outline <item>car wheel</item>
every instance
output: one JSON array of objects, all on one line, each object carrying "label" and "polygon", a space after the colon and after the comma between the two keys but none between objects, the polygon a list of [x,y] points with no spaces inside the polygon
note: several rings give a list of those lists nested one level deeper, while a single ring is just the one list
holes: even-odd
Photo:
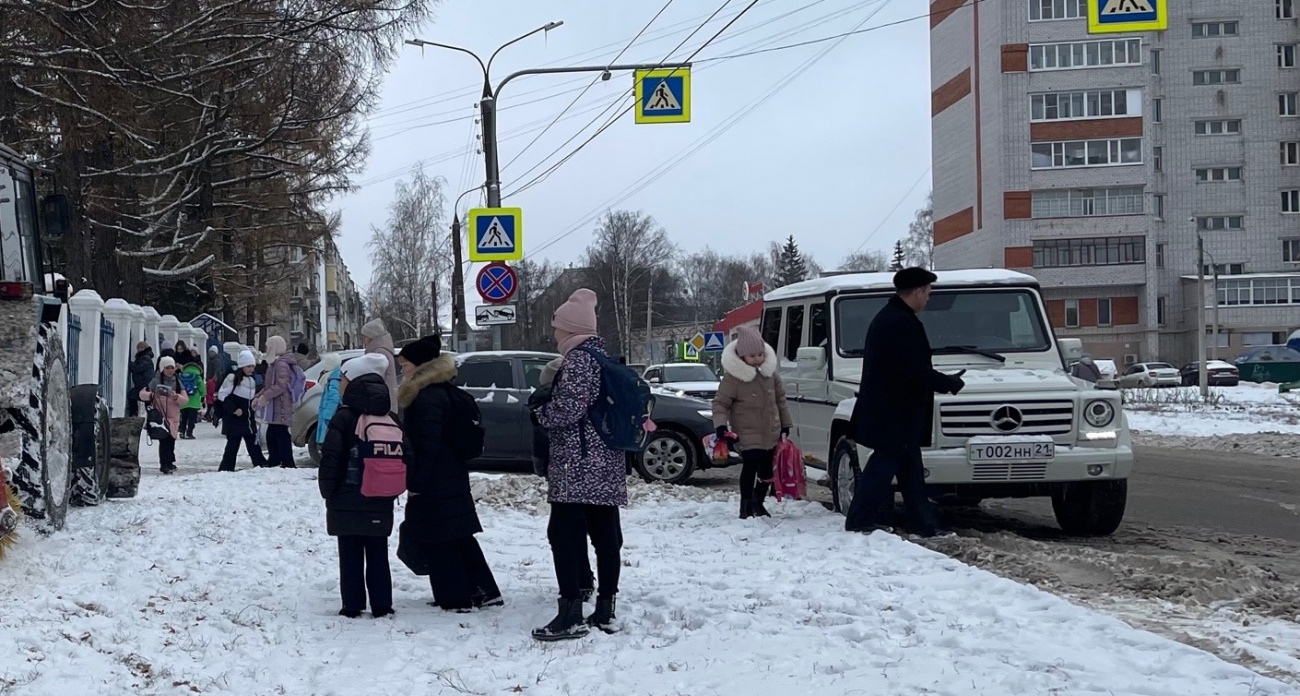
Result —
[{"label": "car wheel", "polygon": [[847,514],[857,489],[858,480],[861,470],[855,444],[846,438],[841,438],[837,444],[828,468],[828,476],[832,494],[834,509],[843,514]]},{"label": "car wheel", "polygon": [[1127,480],[1113,481],[1087,481],[1062,484],[1052,495],[1052,508],[1058,523],[1067,534],[1079,536],[1106,536],[1112,534],[1119,526],[1125,514],[1127,495]]},{"label": "car wheel", "polygon": [[308,439],[307,446],[310,460],[314,466],[319,467],[321,460],[321,454],[320,447],[315,438],[312,437]]},{"label": "car wheel", "polygon": [[37,341],[29,390],[26,400],[9,409],[9,418],[21,437],[21,453],[14,471],[13,485],[29,519],[42,521],[42,526],[51,531],[63,528],[70,497],[72,479],[70,463],[71,435],[71,404],[66,363],[62,343],[53,324],[43,323],[38,326]]},{"label": "car wheel", "polygon": [[636,462],[636,468],[643,479],[649,482],[662,482],[672,484],[682,484],[691,478],[696,466],[697,452],[689,439],[677,431],[665,429],[659,429],[651,435]]}]

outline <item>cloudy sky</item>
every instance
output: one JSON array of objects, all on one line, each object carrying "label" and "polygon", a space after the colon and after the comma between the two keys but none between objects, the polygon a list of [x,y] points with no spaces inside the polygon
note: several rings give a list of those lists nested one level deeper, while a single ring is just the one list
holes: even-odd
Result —
[{"label": "cloudy sky", "polygon": [[[640,209],[653,216],[682,249],[748,252],[793,233],[804,250],[828,268],[858,248],[889,250],[930,190],[928,30],[927,13],[927,0],[762,0],[695,57],[690,124],[635,125],[629,112],[546,177],[519,194],[510,195],[569,154],[631,101],[632,74],[617,73],[605,83],[577,74],[514,79],[501,94],[498,130],[505,204],[524,209],[525,253],[566,264],[580,260],[598,216],[608,208]],[[502,43],[553,20],[565,25],[506,48],[492,67],[494,83],[515,70],[546,66],[605,65],[626,48],[620,63],[685,59],[750,2],[733,0],[710,23],[699,28],[724,0],[675,0],[632,46],[627,46],[667,0],[442,0],[433,19],[417,33],[417,38],[463,46],[486,57]],[[383,223],[395,183],[418,164],[446,180],[450,199],[484,182],[475,117],[482,72],[471,57],[445,49],[405,47],[386,80],[382,103],[369,121],[374,145],[358,192],[337,201],[344,217],[340,247],[355,279],[364,286],[370,275],[366,246],[371,224]],[[874,27],[879,29],[813,45],[726,58]],[[480,202],[475,194],[465,197],[461,209]]]}]

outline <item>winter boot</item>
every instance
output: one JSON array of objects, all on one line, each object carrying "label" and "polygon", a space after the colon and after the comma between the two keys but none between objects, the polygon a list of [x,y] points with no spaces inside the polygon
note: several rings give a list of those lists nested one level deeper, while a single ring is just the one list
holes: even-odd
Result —
[{"label": "winter boot", "polygon": [[756,486],[751,503],[752,514],[757,517],[770,517],[770,513],[766,509],[763,503],[769,489],[769,484],[760,482]]},{"label": "winter boot", "polygon": [[615,606],[616,602],[615,597],[602,595],[597,597],[596,608],[594,613],[587,617],[586,621],[587,625],[609,634],[618,633],[619,627],[616,621]]},{"label": "winter boot", "polygon": [[338,615],[343,617],[353,619],[358,618],[362,615],[360,610],[352,610],[345,608],[339,609]]},{"label": "winter boot", "polygon": [[557,615],[548,625],[533,630],[531,635],[536,640],[544,642],[552,642],[564,640],[580,639],[588,635],[590,630],[582,615],[582,603],[580,599],[566,599],[560,598],[558,602],[558,610]]},{"label": "winter boot", "polygon": [[740,502],[739,519],[748,519],[753,516],[752,505],[752,500],[743,494],[742,494]]},{"label": "winter boot", "polygon": [[586,579],[580,589],[580,595],[581,599],[584,604],[591,601],[595,591],[595,587],[596,579],[588,568]]},{"label": "winter boot", "polygon": [[372,609],[372,614],[373,618],[382,618],[388,616],[395,616],[394,610],[390,607],[388,608],[382,608]]}]

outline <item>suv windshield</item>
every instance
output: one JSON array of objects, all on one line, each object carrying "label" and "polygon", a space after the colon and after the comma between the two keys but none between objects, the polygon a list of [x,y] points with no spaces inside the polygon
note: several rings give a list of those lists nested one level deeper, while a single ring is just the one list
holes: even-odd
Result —
[{"label": "suv windshield", "polygon": [[[935,350],[959,347],[965,352],[987,351],[996,353],[1039,352],[1048,350],[1051,346],[1049,335],[1034,294],[1026,290],[986,290],[934,291],[924,312],[919,315],[926,328],[930,343]],[[889,296],[842,297],[836,304],[837,349],[845,357],[862,357],[867,329],[878,312],[888,302]]]},{"label": "suv windshield", "polygon": [[718,382],[717,376],[709,368],[703,365],[693,366],[668,366],[663,368],[663,383],[694,382]]}]

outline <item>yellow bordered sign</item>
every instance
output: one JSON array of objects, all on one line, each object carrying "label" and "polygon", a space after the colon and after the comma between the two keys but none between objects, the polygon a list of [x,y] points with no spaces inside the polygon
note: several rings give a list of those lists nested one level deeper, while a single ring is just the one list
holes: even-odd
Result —
[{"label": "yellow bordered sign", "polygon": [[523,235],[522,212],[521,208],[478,208],[469,210],[469,260],[477,262],[502,261],[516,261],[523,259]]},{"label": "yellow bordered sign", "polygon": [[1089,34],[1152,31],[1165,31],[1169,22],[1166,7],[1167,0],[1087,0]]},{"label": "yellow bordered sign", "polygon": [[635,120],[636,124],[659,123],[685,123],[690,121],[691,105],[691,73],[688,67],[664,69],[639,70],[634,73],[634,83],[636,103]]}]

